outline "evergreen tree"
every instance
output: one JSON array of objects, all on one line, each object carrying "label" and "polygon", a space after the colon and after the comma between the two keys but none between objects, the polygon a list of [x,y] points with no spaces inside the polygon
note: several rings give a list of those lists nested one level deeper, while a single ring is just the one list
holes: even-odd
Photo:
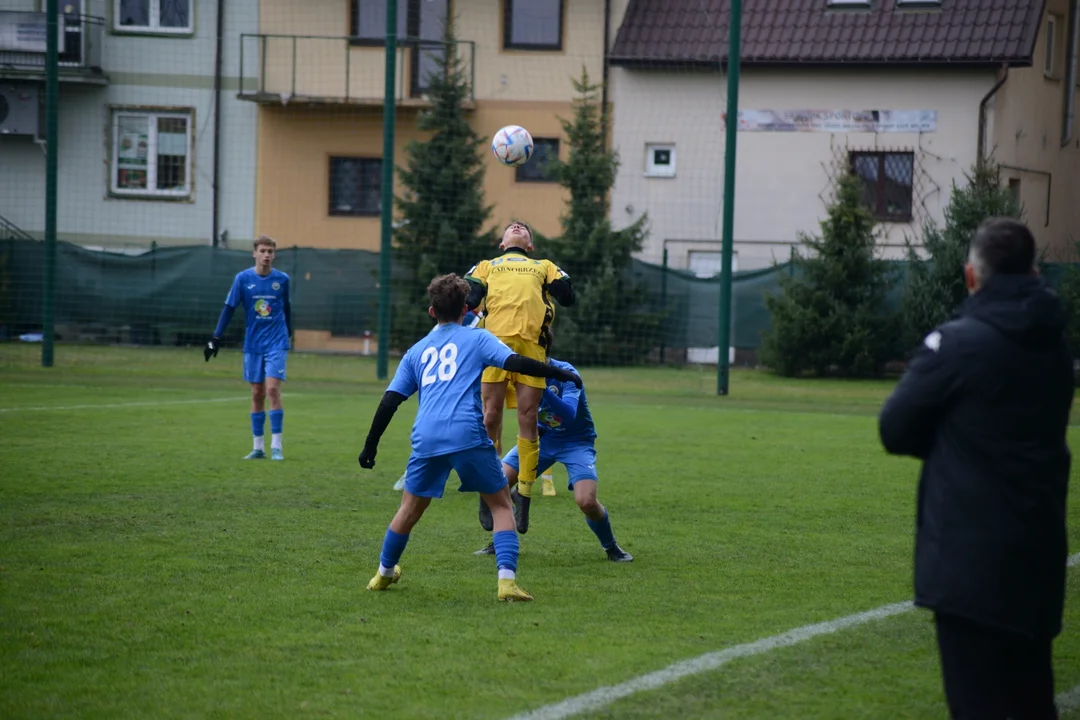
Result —
[{"label": "evergreen tree", "polygon": [[1067,320],[1066,331],[1066,337],[1073,358],[1080,358],[1080,265],[1076,261],[1080,256],[1080,241],[1073,246],[1072,261],[1062,266],[1056,285],[1056,289],[1065,307]]},{"label": "evergreen tree", "polygon": [[551,256],[570,276],[577,298],[573,307],[556,309],[556,335],[554,355],[576,363],[622,365],[641,361],[655,345],[662,319],[648,310],[651,302],[647,288],[629,276],[634,253],[641,249],[647,237],[644,215],[624,229],[614,230],[609,219],[609,192],[614,183],[619,162],[616,154],[604,145],[605,108],[600,105],[600,85],[591,82],[584,67],[581,77],[573,81],[577,93],[572,120],[562,119],[562,127],[569,144],[569,156],[566,162],[552,160],[552,168],[569,197],[565,213],[561,217],[561,237],[545,241],[538,239],[538,247],[551,247]]},{"label": "evergreen tree", "polygon": [[412,141],[408,144],[406,165],[397,169],[404,192],[396,201],[401,221],[395,231],[395,293],[392,341],[396,347],[405,348],[431,329],[432,322],[427,312],[426,286],[435,275],[450,272],[464,273],[481,258],[491,254],[496,242],[493,229],[483,229],[491,217],[492,207],[484,203],[483,186],[485,168],[483,151],[486,141],[473,130],[466,117],[464,105],[469,99],[470,89],[463,62],[459,55],[452,24],[448,18],[444,32],[445,56],[437,60],[437,67],[426,80],[431,107],[419,115],[419,130],[431,134],[425,142]]},{"label": "evergreen tree", "polygon": [[943,229],[931,221],[923,226],[923,247],[928,257],[923,258],[910,238],[906,241],[909,269],[908,282],[902,298],[902,311],[905,346],[915,347],[930,330],[951,317],[965,300],[968,294],[963,278],[963,267],[967,260],[970,243],[979,224],[988,218],[996,216],[1021,217],[1020,208],[1012,192],[1000,184],[998,167],[989,161],[977,164],[967,176],[967,184],[960,188],[954,182],[949,203],[944,211],[945,223]]},{"label": "evergreen tree", "polygon": [[887,262],[879,258],[874,218],[863,205],[861,181],[848,171],[838,178],[836,197],[821,225],[821,237],[800,236],[801,243],[811,251],[807,256],[794,254],[794,275],[781,277],[781,294],[766,297],[766,305],[772,316],[772,328],[763,338],[761,361],[775,372],[787,376],[804,374],[862,376],[878,373],[893,352],[892,332],[895,323],[886,313],[886,299],[891,273]]}]

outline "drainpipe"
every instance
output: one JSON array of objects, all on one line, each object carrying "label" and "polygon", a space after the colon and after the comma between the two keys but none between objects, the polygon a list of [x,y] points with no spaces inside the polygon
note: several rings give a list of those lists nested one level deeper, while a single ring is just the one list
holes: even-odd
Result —
[{"label": "drainpipe", "polygon": [[607,148],[608,121],[608,88],[609,66],[609,43],[611,11],[611,0],[605,0],[604,7],[603,50],[602,87],[601,107],[602,111],[601,122],[601,148]]},{"label": "drainpipe", "polygon": [[219,195],[221,170],[220,165],[222,98],[223,49],[224,41],[224,12],[225,0],[217,0],[217,31],[214,84],[213,160],[212,177],[213,192],[212,205],[212,246],[217,247],[219,243],[219,212],[220,202]]},{"label": "drainpipe", "polygon": [[1061,142],[1061,147],[1067,147],[1073,138],[1075,125],[1075,110],[1078,54],[1080,54],[1080,0],[1072,0],[1070,7],[1070,15],[1068,49],[1068,58],[1066,67],[1065,88],[1065,106]]},{"label": "drainpipe", "polygon": [[981,100],[979,106],[978,133],[977,164],[981,167],[985,159],[987,114],[986,107],[988,103],[1003,85],[1007,79],[1008,75],[1008,66],[1006,62],[1002,64],[1000,79],[995,84]]}]

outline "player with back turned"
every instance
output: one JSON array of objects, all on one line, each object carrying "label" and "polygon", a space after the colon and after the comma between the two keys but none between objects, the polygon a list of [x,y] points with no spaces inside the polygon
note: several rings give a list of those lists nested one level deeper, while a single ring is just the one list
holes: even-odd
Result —
[{"label": "player with back turned", "polygon": [[401,504],[385,533],[378,571],[368,584],[368,590],[386,590],[401,578],[399,562],[412,530],[434,498],[442,497],[451,469],[460,477],[460,491],[479,492],[492,512],[494,526],[493,541],[498,570],[498,600],[503,601],[528,601],[534,598],[515,584],[519,546],[507,483],[496,452],[484,426],[480,394],[481,375],[488,366],[523,375],[562,380],[581,386],[578,374],[519,355],[486,330],[462,326],[469,285],[454,273],[437,277],[429,284],[430,313],[439,323],[433,330],[406,352],[377,409],[358,461],[362,468],[374,468],[378,444],[399,405],[418,391],[419,403],[411,435],[412,452],[408,462]]},{"label": "player with back turned", "polygon": [[240,272],[235,277],[212,337],[203,348],[205,361],[218,354],[221,340],[236,308],[243,305],[246,315],[243,369],[245,380],[250,383],[252,392],[251,421],[254,448],[244,459],[265,459],[264,435],[266,418],[265,405],[269,399],[272,439],[271,456],[272,460],[283,460],[283,410],[281,398],[281,384],[285,381],[287,357],[290,348],[291,324],[290,280],[287,274],[272,267],[276,252],[276,240],[264,235],[254,241],[254,267]]}]

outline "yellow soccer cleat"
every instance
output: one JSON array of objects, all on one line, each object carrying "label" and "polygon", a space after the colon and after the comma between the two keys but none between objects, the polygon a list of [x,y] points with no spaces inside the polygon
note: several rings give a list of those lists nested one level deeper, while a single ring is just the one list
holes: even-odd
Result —
[{"label": "yellow soccer cleat", "polygon": [[556,496],[556,491],[551,474],[547,473],[542,476],[542,495],[550,497]]},{"label": "yellow soccer cleat", "polygon": [[515,579],[498,579],[498,600],[506,602],[526,602],[534,600],[533,596],[517,585]]},{"label": "yellow soccer cleat", "polygon": [[378,591],[387,590],[393,584],[399,582],[402,574],[400,565],[395,565],[393,571],[393,576],[384,576],[378,573],[370,580],[367,586],[367,590]]}]

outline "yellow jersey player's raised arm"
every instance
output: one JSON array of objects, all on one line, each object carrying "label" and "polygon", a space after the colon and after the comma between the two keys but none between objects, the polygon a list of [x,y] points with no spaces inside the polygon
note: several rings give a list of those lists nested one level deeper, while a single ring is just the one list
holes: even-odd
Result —
[{"label": "yellow jersey player's raised arm", "polygon": [[[547,360],[547,329],[554,319],[554,302],[567,307],[574,303],[574,291],[569,276],[550,260],[532,258],[533,243],[531,230],[525,223],[513,222],[506,228],[500,246],[504,253],[495,259],[481,261],[466,274],[470,287],[467,306],[471,311],[484,302],[485,312],[484,327],[519,354],[540,361]],[[513,382],[516,390],[519,432],[517,445],[521,463],[518,486],[519,527],[527,526],[528,506],[538,458],[537,412],[545,385],[543,381],[523,375],[515,375],[499,368],[488,368],[481,377],[485,426],[491,439],[501,449],[502,417],[508,382]],[[484,506],[480,508],[481,524],[486,528],[489,517]]]}]

